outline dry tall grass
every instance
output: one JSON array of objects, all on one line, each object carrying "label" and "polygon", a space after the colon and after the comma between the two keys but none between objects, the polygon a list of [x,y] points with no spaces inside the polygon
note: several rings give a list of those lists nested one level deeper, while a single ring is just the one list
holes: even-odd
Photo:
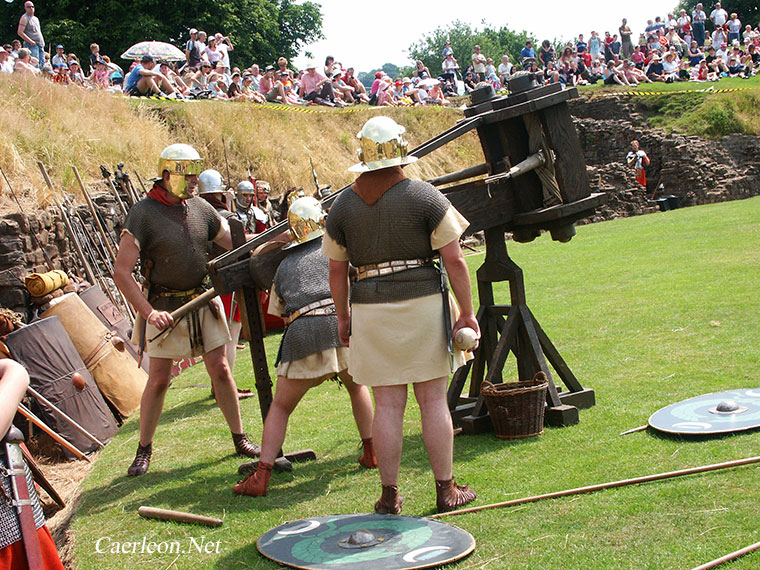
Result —
[{"label": "dry tall grass", "polygon": [[[354,179],[345,169],[356,161],[357,133],[366,119],[377,114],[378,109],[360,109],[355,112],[325,111],[310,113],[263,108],[252,104],[205,101],[184,103],[129,99],[105,93],[60,86],[35,78],[13,76],[0,78],[0,163],[27,208],[48,203],[50,199],[36,164],[39,159],[46,165],[57,188],[62,187],[76,196],[80,194],[70,167],[76,166],[88,184],[101,183],[99,164],[106,164],[110,168],[122,160],[128,172],[137,170],[144,178],[153,176],[159,153],[165,146],[174,142],[186,142],[195,146],[206,160],[207,166],[226,174],[222,136],[226,142],[227,160],[233,185],[245,177],[250,165],[256,177],[270,181],[275,193],[294,186],[303,186],[308,192],[314,189],[308,157],[313,159],[321,184],[340,188]],[[476,137],[470,134],[436,151],[408,169],[410,176],[426,178],[482,162],[482,153]],[[457,110],[433,107],[382,110],[407,127],[407,137],[413,147],[450,127],[462,114]],[[0,211],[15,210],[3,183],[0,187]]]}]

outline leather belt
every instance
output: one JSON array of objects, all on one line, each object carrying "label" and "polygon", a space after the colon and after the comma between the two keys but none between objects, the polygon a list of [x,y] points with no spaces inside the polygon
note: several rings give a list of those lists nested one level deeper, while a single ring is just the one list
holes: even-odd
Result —
[{"label": "leather belt", "polygon": [[284,315],[288,323],[291,323],[298,318],[302,316],[319,316],[332,315],[337,314],[332,297],[308,304],[298,309],[289,315]]},{"label": "leather belt", "polygon": [[359,280],[392,274],[411,269],[422,267],[432,266],[432,259],[420,259],[400,260],[383,262],[375,264],[362,265],[357,267],[358,275],[357,279]]}]

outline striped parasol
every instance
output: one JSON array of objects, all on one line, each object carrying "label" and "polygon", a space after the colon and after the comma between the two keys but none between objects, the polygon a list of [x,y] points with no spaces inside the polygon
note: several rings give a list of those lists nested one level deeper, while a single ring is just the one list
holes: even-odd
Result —
[{"label": "striped parasol", "polygon": [[185,55],[182,51],[173,45],[165,42],[151,41],[143,41],[132,46],[121,55],[121,59],[134,60],[140,60],[143,56],[148,55],[152,56],[155,60],[174,61],[185,61]]}]

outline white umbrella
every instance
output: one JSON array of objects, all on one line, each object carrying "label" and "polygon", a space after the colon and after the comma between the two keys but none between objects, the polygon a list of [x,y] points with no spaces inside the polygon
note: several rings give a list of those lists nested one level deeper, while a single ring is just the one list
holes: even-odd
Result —
[{"label": "white umbrella", "polygon": [[429,79],[425,79],[418,82],[417,85],[424,88],[429,88],[434,86],[440,84],[440,80],[433,78],[427,78]]},{"label": "white umbrella", "polygon": [[143,41],[132,46],[121,55],[121,59],[134,60],[140,60],[143,56],[148,55],[152,56],[155,60],[174,61],[184,61],[186,58],[184,53],[179,49],[173,45],[165,42],[151,41]]}]

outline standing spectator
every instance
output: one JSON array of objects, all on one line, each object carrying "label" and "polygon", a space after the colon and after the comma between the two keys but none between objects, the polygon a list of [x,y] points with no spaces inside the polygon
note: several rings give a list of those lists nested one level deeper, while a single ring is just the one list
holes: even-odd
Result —
[{"label": "standing spectator", "polygon": [[584,40],[584,38],[583,34],[579,34],[578,36],[578,40],[575,47],[578,54],[584,53],[585,52],[587,48],[587,44]]},{"label": "standing spectator", "polygon": [[711,20],[715,29],[719,28],[725,25],[728,19],[728,13],[721,7],[721,3],[717,2],[715,5],[715,9],[711,12],[710,16],[710,20]]},{"label": "standing spectator", "polygon": [[728,43],[732,45],[735,39],[738,42],[740,40],[741,26],[741,22],[738,18],[737,13],[732,13],[727,23],[728,33]]},{"label": "standing spectator", "polygon": [[681,9],[679,17],[676,23],[677,30],[680,36],[687,45],[690,45],[692,40],[692,31],[691,20],[688,15],[685,9]]},{"label": "standing spectator", "polygon": [[99,45],[93,42],[90,46],[91,53],[90,56],[90,70],[94,70],[96,62],[101,58],[99,50]]},{"label": "standing spectator", "polygon": [[216,33],[215,37],[216,41],[217,49],[221,55],[221,60],[223,63],[225,68],[229,70],[231,67],[229,52],[235,50],[228,36],[224,36],[220,33]]},{"label": "standing spectator", "polygon": [[453,50],[451,46],[451,42],[447,40],[445,44],[445,46],[442,51],[442,57],[446,58],[449,54],[453,56],[454,54]]},{"label": "standing spectator", "polygon": [[206,54],[207,40],[207,35],[205,31],[198,31],[198,45],[201,55],[202,60],[207,60]]},{"label": "standing spectator", "polygon": [[588,46],[589,53],[591,57],[592,61],[595,60],[601,59],[601,40],[598,35],[597,31],[592,31],[589,39]]},{"label": "standing spectator", "polygon": [[471,57],[473,67],[473,71],[477,77],[479,81],[485,81],[485,68],[487,60],[485,55],[481,53],[481,49],[480,45],[475,45],[474,52]]},{"label": "standing spectator", "polygon": [[715,29],[712,34],[711,39],[711,45],[718,51],[722,46],[727,45],[728,37],[726,32],[723,26],[722,26]]},{"label": "standing spectator", "polygon": [[45,63],[44,40],[41,30],[40,21],[35,15],[35,7],[33,1],[27,0],[24,5],[25,13],[20,17],[17,33],[24,41],[24,47],[29,51],[31,56],[37,60],[36,66],[41,70]]},{"label": "standing spectator", "polygon": [[532,40],[527,40],[524,47],[521,51],[521,63],[525,68],[525,61],[529,59],[535,60],[536,56]]},{"label": "standing spectator", "polygon": [[459,66],[452,52],[446,55],[442,65],[442,75],[445,81],[456,81],[456,75],[459,70]]},{"label": "standing spectator", "polygon": [[609,45],[610,49],[613,59],[619,57],[621,52],[621,47],[622,49],[621,43],[618,39],[617,33],[612,36],[612,40]]},{"label": "standing spectator", "polygon": [[700,48],[704,47],[705,41],[705,22],[707,18],[706,13],[704,12],[702,3],[698,3],[692,14],[692,26],[694,38],[697,42]]},{"label": "standing spectator", "polygon": [[677,24],[677,21],[673,13],[668,13],[667,19],[666,19],[665,23],[665,27],[668,28],[673,27],[671,28],[676,28]]},{"label": "standing spectator", "polygon": [[190,38],[187,42],[185,48],[185,53],[187,64],[190,69],[196,70],[200,65],[202,57],[202,53],[200,45],[198,41],[198,30],[192,27],[189,32]]},{"label": "standing spectator", "polygon": [[627,19],[623,17],[619,32],[621,41],[622,51],[622,55],[624,59],[630,58],[633,51],[633,46],[631,40],[632,32],[630,28],[627,23]]},{"label": "standing spectator", "polygon": [[628,166],[634,168],[636,180],[640,185],[646,189],[647,183],[645,171],[645,167],[650,164],[650,160],[645,151],[641,150],[638,140],[633,140],[631,143],[632,150],[627,154],[626,159]]},{"label": "standing spectator", "polygon": [[503,86],[506,86],[509,78],[512,74],[514,66],[509,62],[509,56],[506,54],[502,56],[502,61],[498,68],[498,73],[500,81]]},{"label": "standing spectator", "polygon": [[213,66],[222,59],[222,54],[219,50],[217,46],[217,41],[215,36],[210,36],[208,39],[208,44],[205,50],[205,56],[209,63]]}]

